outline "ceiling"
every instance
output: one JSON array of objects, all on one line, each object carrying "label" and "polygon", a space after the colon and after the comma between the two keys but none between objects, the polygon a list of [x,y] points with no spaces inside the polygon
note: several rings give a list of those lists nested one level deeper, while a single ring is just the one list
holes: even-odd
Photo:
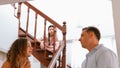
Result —
[{"label": "ceiling", "polygon": [[0,5],[9,4],[19,2],[30,1],[32,0],[0,0]]}]

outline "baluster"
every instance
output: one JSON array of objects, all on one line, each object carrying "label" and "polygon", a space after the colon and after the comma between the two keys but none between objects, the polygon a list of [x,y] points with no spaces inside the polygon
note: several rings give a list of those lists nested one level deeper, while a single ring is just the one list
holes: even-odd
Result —
[{"label": "baluster", "polygon": [[65,46],[63,50],[63,54],[62,59],[63,60],[62,64],[62,68],[66,68],[66,22],[63,22],[63,30],[62,28],[63,34],[63,38],[64,44],[63,45]]},{"label": "baluster", "polygon": [[35,23],[34,34],[34,38],[35,48],[36,46],[36,36],[37,24],[37,12],[35,15]]},{"label": "baluster", "polygon": [[21,6],[22,2],[20,2],[19,1],[18,6],[17,18],[20,19],[21,13]]},{"label": "baluster", "polygon": [[17,10],[16,3],[13,3],[12,5],[14,9],[14,15],[17,19],[16,12],[16,8]]},{"label": "baluster", "polygon": [[[20,22],[21,10],[21,4],[23,3],[19,2],[18,5],[17,17],[18,19],[18,31],[20,28],[21,22]],[[19,35],[19,30],[18,33]]]},{"label": "baluster", "polygon": [[46,36],[46,19],[44,19],[44,49],[47,49],[45,48]]},{"label": "baluster", "polygon": [[57,28],[55,26],[54,28],[54,34],[53,41],[54,39],[53,44],[53,56],[55,53],[55,49],[56,43],[55,45],[56,40],[55,39],[56,33],[55,29]]},{"label": "baluster", "polygon": [[60,68],[61,62],[61,53],[58,60],[59,66],[58,64],[58,68]]},{"label": "baluster", "polygon": [[45,54],[44,55],[46,59],[46,54],[47,54],[45,45],[46,41],[46,19],[44,19],[44,46]]},{"label": "baluster", "polygon": [[26,37],[28,35],[28,31],[29,19],[29,14],[30,10],[28,6],[27,17],[26,28]]}]

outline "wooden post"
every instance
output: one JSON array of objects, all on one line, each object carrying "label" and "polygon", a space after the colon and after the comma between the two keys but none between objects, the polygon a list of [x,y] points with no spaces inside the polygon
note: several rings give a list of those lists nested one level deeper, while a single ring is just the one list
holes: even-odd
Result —
[{"label": "wooden post", "polygon": [[47,54],[45,45],[46,41],[46,19],[44,19],[44,44],[43,42],[44,46],[44,51],[45,49],[44,58],[45,56],[45,59]]},{"label": "wooden post", "polygon": [[[18,5],[17,17],[18,19],[18,35],[19,35],[20,26],[21,22],[20,22],[21,10],[21,6],[22,2],[19,2]],[[20,36],[18,36],[18,37],[19,37]]]},{"label": "wooden post", "polygon": [[66,68],[66,26],[66,22],[63,22],[63,29],[62,30],[63,34],[63,38],[64,44],[62,45],[65,45],[64,49],[63,50],[63,54],[62,61],[63,59],[62,64],[62,68]]},{"label": "wooden post", "polygon": [[29,14],[30,10],[28,6],[28,12],[27,17],[26,28],[26,37],[28,35],[28,31],[29,19]]},{"label": "wooden post", "polygon": [[37,24],[37,12],[35,15],[35,23],[34,34],[34,41],[35,45],[34,43],[35,47],[37,47],[36,44],[36,36]]}]

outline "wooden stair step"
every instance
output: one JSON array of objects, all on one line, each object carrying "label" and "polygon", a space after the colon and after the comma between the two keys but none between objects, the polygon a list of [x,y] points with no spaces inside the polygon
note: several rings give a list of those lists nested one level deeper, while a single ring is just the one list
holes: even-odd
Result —
[{"label": "wooden stair step", "polygon": [[52,57],[47,57],[45,58],[47,61],[51,61],[52,59]]},{"label": "wooden stair step", "polygon": [[43,49],[36,49],[37,52],[41,53],[45,53],[45,50]]}]

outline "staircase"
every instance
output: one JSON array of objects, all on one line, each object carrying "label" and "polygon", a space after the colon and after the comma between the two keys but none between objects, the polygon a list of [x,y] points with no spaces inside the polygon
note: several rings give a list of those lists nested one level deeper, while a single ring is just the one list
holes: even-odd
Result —
[{"label": "staircase", "polygon": [[[33,48],[33,53],[32,53],[34,57],[38,59],[40,63],[41,63],[47,68],[66,68],[66,53],[65,55],[66,51],[66,24],[67,23],[63,22],[63,26],[60,25],[52,19],[46,15],[38,9],[34,7],[34,6],[27,2],[22,2],[14,4],[14,15],[18,20],[19,25],[18,26],[18,37],[26,37],[31,41]],[[40,23],[44,23],[44,38],[46,34],[46,24],[49,23],[53,25],[57,28],[62,32],[63,36],[62,44],[60,44],[60,48],[55,52],[51,55],[53,55],[51,58],[47,56],[47,55],[51,54],[46,50],[43,50],[39,47],[40,43],[36,37],[37,29],[37,24]],[[31,18],[35,20],[33,23],[34,23],[34,32],[33,36],[30,32],[29,34],[29,29],[30,15],[30,11],[34,12],[35,16],[36,17]],[[24,9],[27,11],[26,22],[21,22],[22,18],[21,15],[23,13],[24,13],[22,9],[22,5],[26,6],[27,8],[28,9]],[[26,24],[26,28],[24,30],[21,26],[21,23],[22,23]],[[38,20],[39,18],[37,17],[41,17],[43,18],[43,22],[39,22]]]}]

